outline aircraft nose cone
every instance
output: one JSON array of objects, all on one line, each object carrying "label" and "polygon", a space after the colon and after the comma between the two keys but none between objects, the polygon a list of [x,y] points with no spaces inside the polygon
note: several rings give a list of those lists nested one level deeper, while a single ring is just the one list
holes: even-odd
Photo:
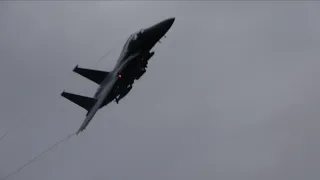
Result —
[{"label": "aircraft nose cone", "polygon": [[170,29],[172,25],[175,20],[175,18],[169,18],[167,19],[166,19],[156,24],[149,28],[147,29],[154,32],[162,33],[165,33]]},{"label": "aircraft nose cone", "polygon": [[175,18],[173,17],[171,18],[169,18],[159,23],[159,25],[165,27],[166,29],[170,29],[175,20]]},{"label": "aircraft nose cone", "polygon": [[159,37],[159,38],[163,36],[171,27],[175,20],[175,18],[170,18],[166,19],[151,27],[150,30],[153,31],[156,35],[157,33],[157,37]]},{"label": "aircraft nose cone", "polygon": [[174,23],[175,19],[175,17],[174,17],[167,19],[168,23],[170,23],[172,25]]},{"label": "aircraft nose cone", "polygon": [[[152,46],[157,42],[164,36],[174,23],[175,19],[176,18],[173,17],[166,19],[150,27],[145,29],[143,34],[143,38],[147,45],[148,46]],[[153,45],[150,45],[151,44]]]}]

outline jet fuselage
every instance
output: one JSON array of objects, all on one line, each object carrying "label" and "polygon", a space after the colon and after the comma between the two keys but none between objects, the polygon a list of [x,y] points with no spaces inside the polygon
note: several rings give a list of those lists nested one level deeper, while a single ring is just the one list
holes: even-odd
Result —
[{"label": "jet fuselage", "polygon": [[[101,95],[102,89],[107,88],[109,83],[112,79],[116,77],[117,81],[114,86],[117,86],[118,89],[123,89],[123,93],[127,94],[127,88],[131,91],[133,81],[135,80],[135,76],[140,74],[140,70],[145,71],[144,67],[149,59],[153,56],[154,52],[149,52],[154,46],[166,33],[170,28],[174,22],[175,18],[169,18],[148,28],[142,29],[135,33],[131,34],[124,45],[116,64],[114,68],[111,72],[105,79],[98,89],[95,95],[95,98],[99,98]],[[104,102],[101,107],[106,105],[113,100],[115,93],[120,93],[116,91],[108,92],[108,94]],[[133,56],[135,58],[129,58]],[[122,87],[127,86],[129,87]]]},{"label": "jet fuselage", "polygon": [[134,81],[139,79],[146,71],[148,61],[155,53],[150,51],[154,46],[167,32],[171,27],[175,19],[176,18],[169,18],[148,28],[142,29],[130,35],[130,36],[124,45],[116,64],[112,71],[109,72],[87,69],[76,66],[73,71],[95,82],[95,83],[100,85],[93,98],[87,97],[66,92],[62,92],[62,96],[77,104],[87,110],[86,118],[77,132],[77,134],[85,129],[98,110],[115,99],[118,104],[118,101],[127,95],[132,88]]}]

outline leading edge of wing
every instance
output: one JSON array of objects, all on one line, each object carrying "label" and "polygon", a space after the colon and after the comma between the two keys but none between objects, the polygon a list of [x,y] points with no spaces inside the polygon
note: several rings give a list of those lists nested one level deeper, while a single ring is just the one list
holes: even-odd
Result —
[{"label": "leading edge of wing", "polygon": [[96,113],[99,109],[102,104],[104,99],[102,98],[100,98],[94,105],[88,113],[85,119],[76,133],[77,135],[85,129],[88,125]]},{"label": "leading edge of wing", "polygon": [[[101,94],[102,94],[94,105],[88,113],[85,119],[79,129],[76,133],[77,135],[85,129],[88,125],[103,103],[107,96],[111,91],[114,85],[117,81],[117,77],[115,73],[109,74],[112,75],[110,80],[106,86],[102,91]],[[120,70],[122,70],[125,65],[132,59],[133,59],[139,55],[140,55],[140,52],[134,54],[129,57],[128,58],[125,63],[121,66]]]},{"label": "leading edge of wing", "polygon": [[92,119],[99,109],[103,103],[105,99],[110,92],[113,86],[116,82],[117,80],[116,78],[112,78],[106,86],[102,94],[94,105],[88,113],[86,117],[76,134],[78,135],[81,132],[86,128]]}]

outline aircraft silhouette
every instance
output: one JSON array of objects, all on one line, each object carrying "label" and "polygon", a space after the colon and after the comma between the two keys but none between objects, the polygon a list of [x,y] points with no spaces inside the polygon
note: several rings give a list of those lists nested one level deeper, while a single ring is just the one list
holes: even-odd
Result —
[{"label": "aircraft silhouette", "polygon": [[146,72],[148,61],[154,54],[154,51],[150,52],[157,42],[164,36],[171,27],[175,20],[175,18],[169,18],[158,23],[148,28],[140,29],[139,31],[132,34],[130,36],[124,45],[117,62],[113,70],[109,72],[82,68],[77,65],[73,70],[73,71],[94,82],[99,85],[94,97],[87,97],[63,91],[60,95],[87,110],[86,118],[76,133],[77,134],[84,130],[99,109],[105,106],[114,100],[118,103],[123,98],[131,91],[134,81],[140,79],[142,75]]}]

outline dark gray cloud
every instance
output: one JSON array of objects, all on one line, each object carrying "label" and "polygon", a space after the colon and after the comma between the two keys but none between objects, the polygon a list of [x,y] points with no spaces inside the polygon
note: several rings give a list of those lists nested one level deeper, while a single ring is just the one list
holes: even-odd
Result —
[{"label": "dark gray cloud", "polygon": [[[111,2],[0,2],[0,51],[1,113],[0,136],[19,122],[20,127],[0,142],[0,176],[3,177],[66,135],[78,129],[85,115],[84,110],[58,96],[63,89],[92,97],[96,85],[71,72],[76,63],[84,67],[110,70],[113,66],[125,40],[132,32],[172,16],[177,18],[163,43],[157,45],[147,73],[134,87],[131,93],[118,105],[112,104],[100,111],[85,131],[37,161],[10,179],[14,180],[57,179],[97,180],[108,179],[118,180],[135,179],[231,180],[270,179],[311,180],[320,178],[319,143],[319,78],[320,33],[319,12],[320,4],[315,2]],[[112,52],[105,60],[97,63],[99,59],[107,50]]]}]

